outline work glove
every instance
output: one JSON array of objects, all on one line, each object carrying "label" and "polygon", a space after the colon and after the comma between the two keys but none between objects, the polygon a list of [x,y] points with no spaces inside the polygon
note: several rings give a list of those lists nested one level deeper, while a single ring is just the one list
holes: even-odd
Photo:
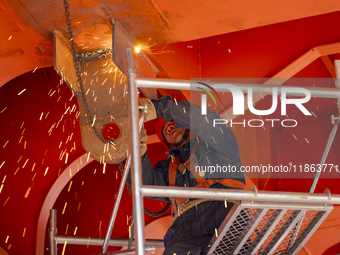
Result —
[{"label": "work glove", "polygon": [[147,136],[146,131],[143,127],[140,133],[140,148],[141,156],[143,156],[147,150],[147,144],[146,146]]},{"label": "work glove", "polygon": [[138,98],[139,104],[141,106],[147,106],[147,109],[144,110],[144,122],[146,122],[157,118],[156,110],[155,109],[154,105],[150,99],[146,98]]}]

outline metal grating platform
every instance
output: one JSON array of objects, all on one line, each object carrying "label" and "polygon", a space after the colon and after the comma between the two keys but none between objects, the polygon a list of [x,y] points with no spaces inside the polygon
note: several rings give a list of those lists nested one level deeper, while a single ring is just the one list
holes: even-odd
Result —
[{"label": "metal grating platform", "polygon": [[217,232],[218,235],[213,237],[205,251],[206,254],[280,254],[296,254],[308,240],[332,210],[334,206],[330,205],[313,204],[311,205],[299,205],[291,203],[252,203],[245,201],[235,203],[229,214],[223,222]]}]

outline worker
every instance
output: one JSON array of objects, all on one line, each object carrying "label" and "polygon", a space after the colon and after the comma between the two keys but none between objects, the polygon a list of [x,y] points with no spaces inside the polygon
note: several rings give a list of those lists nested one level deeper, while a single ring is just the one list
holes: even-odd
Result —
[{"label": "worker", "polygon": [[[157,134],[168,151],[169,157],[165,160],[157,162],[153,169],[146,152],[146,133],[143,129],[141,133],[142,179],[144,185],[211,188],[228,189],[245,189],[245,181],[243,173],[239,171],[241,164],[238,144],[236,138],[232,132],[226,125],[213,127],[213,119],[221,119],[219,115],[209,110],[206,115],[201,115],[201,108],[186,101],[179,101],[173,102],[170,96],[166,96],[158,100],[151,100],[144,98],[139,98],[139,104],[149,106],[144,116],[146,122],[155,118],[159,118],[155,129]],[[172,220],[169,228],[164,237],[165,255],[200,254],[204,250],[233,205],[233,203],[224,200],[173,198],[164,198],[164,200],[172,204]],[[162,198],[154,198],[161,200]]]}]

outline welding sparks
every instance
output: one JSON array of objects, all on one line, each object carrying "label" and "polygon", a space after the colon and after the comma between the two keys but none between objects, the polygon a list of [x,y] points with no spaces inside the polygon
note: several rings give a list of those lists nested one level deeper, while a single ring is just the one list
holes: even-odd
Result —
[{"label": "welding sparks", "polygon": [[5,162],[4,160],[0,166],[0,170],[2,167],[5,163]]},{"label": "welding sparks", "polygon": [[306,139],[308,138],[305,138],[306,142],[308,143],[310,142]]},{"label": "welding sparks", "polygon": [[4,184],[2,184],[0,188],[0,195],[4,186]]},{"label": "welding sparks", "polygon": [[76,228],[75,226],[74,235],[76,235],[77,230],[77,226]]},{"label": "welding sparks", "polygon": [[66,165],[68,160],[68,155],[70,154],[66,153],[65,162]]},{"label": "welding sparks", "polygon": [[62,214],[63,215],[64,214],[66,209],[67,203],[66,201],[63,209]]},{"label": "welding sparks", "polygon": [[100,220],[99,227],[99,231],[101,231],[102,220],[101,222]]},{"label": "welding sparks", "polygon": [[71,181],[68,188],[68,192],[70,192],[70,191],[73,181]]},{"label": "welding sparks", "polygon": [[3,146],[4,149],[5,147],[9,142],[9,139]]},{"label": "welding sparks", "polygon": [[31,72],[34,73],[37,69],[38,67],[37,67]]},{"label": "welding sparks", "polygon": [[12,36],[9,36],[8,40],[11,40],[12,38]]},{"label": "welding sparks", "polygon": [[296,141],[298,139],[296,137],[293,133],[293,137],[295,138]]},{"label": "welding sparks", "polygon": [[25,167],[29,159],[27,159],[24,164],[22,168],[26,168]]},{"label": "welding sparks", "polygon": [[96,114],[93,119],[92,128],[94,126],[96,118]]},{"label": "welding sparks", "polygon": [[135,52],[138,54],[140,52],[142,48],[140,46],[136,46],[135,48]]},{"label": "welding sparks", "polygon": [[3,113],[7,108],[6,106],[0,113]]},{"label": "welding sparks", "polygon": [[45,171],[44,175],[45,177],[48,171],[49,167],[47,167]]},{"label": "welding sparks", "polygon": [[9,238],[9,237],[8,235],[5,241],[5,243],[7,243]]},{"label": "welding sparks", "polygon": [[26,192],[25,196],[23,197],[27,198],[30,192],[31,188],[30,186]]},{"label": "welding sparks", "polygon": [[31,181],[33,182],[34,179],[37,173],[35,173]]},{"label": "welding sparks", "polygon": [[41,122],[41,120],[43,116],[43,111],[40,116],[39,122],[40,120]]},{"label": "welding sparks", "polygon": [[8,197],[4,203],[3,206],[5,206],[10,198],[10,196],[8,196]]},{"label": "welding sparks", "polygon": [[24,228],[23,233],[23,237],[25,237],[26,228]]},{"label": "welding sparks", "polygon": [[64,255],[67,243],[67,241],[65,241],[64,244],[62,252],[62,255]]}]

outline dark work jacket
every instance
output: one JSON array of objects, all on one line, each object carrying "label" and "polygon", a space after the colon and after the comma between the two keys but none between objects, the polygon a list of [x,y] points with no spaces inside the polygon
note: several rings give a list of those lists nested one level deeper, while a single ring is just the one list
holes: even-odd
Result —
[{"label": "dark work jacket", "polygon": [[[158,100],[152,100],[155,106],[158,118],[160,117],[169,123],[174,121],[179,128],[193,130],[201,141],[195,154],[198,160],[198,165],[205,174],[205,179],[234,179],[245,183],[244,175],[240,170],[241,164],[238,144],[236,138],[230,129],[225,125],[217,125],[213,128],[213,119],[222,119],[218,114],[213,112],[208,109],[207,115],[201,115],[201,108],[186,101],[181,101],[173,102],[169,96],[166,96]],[[169,157],[165,160],[157,162],[153,169],[146,153],[142,157],[142,179],[144,185],[169,186],[169,167],[171,160],[171,155],[180,157],[180,163],[186,162],[190,156],[193,149],[198,140],[196,138],[186,143],[182,148],[174,148],[169,151]],[[177,169],[175,185],[181,187],[195,187],[198,183],[194,177],[188,170],[183,174]],[[214,183],[210,188],[234,188],[225,186],[219,183]],[[154,198],[169,202],[169,198]],[[215,172],[212,172],[214,168],[215,166]],[[236,172],[229,171],[231,169]]]}]

